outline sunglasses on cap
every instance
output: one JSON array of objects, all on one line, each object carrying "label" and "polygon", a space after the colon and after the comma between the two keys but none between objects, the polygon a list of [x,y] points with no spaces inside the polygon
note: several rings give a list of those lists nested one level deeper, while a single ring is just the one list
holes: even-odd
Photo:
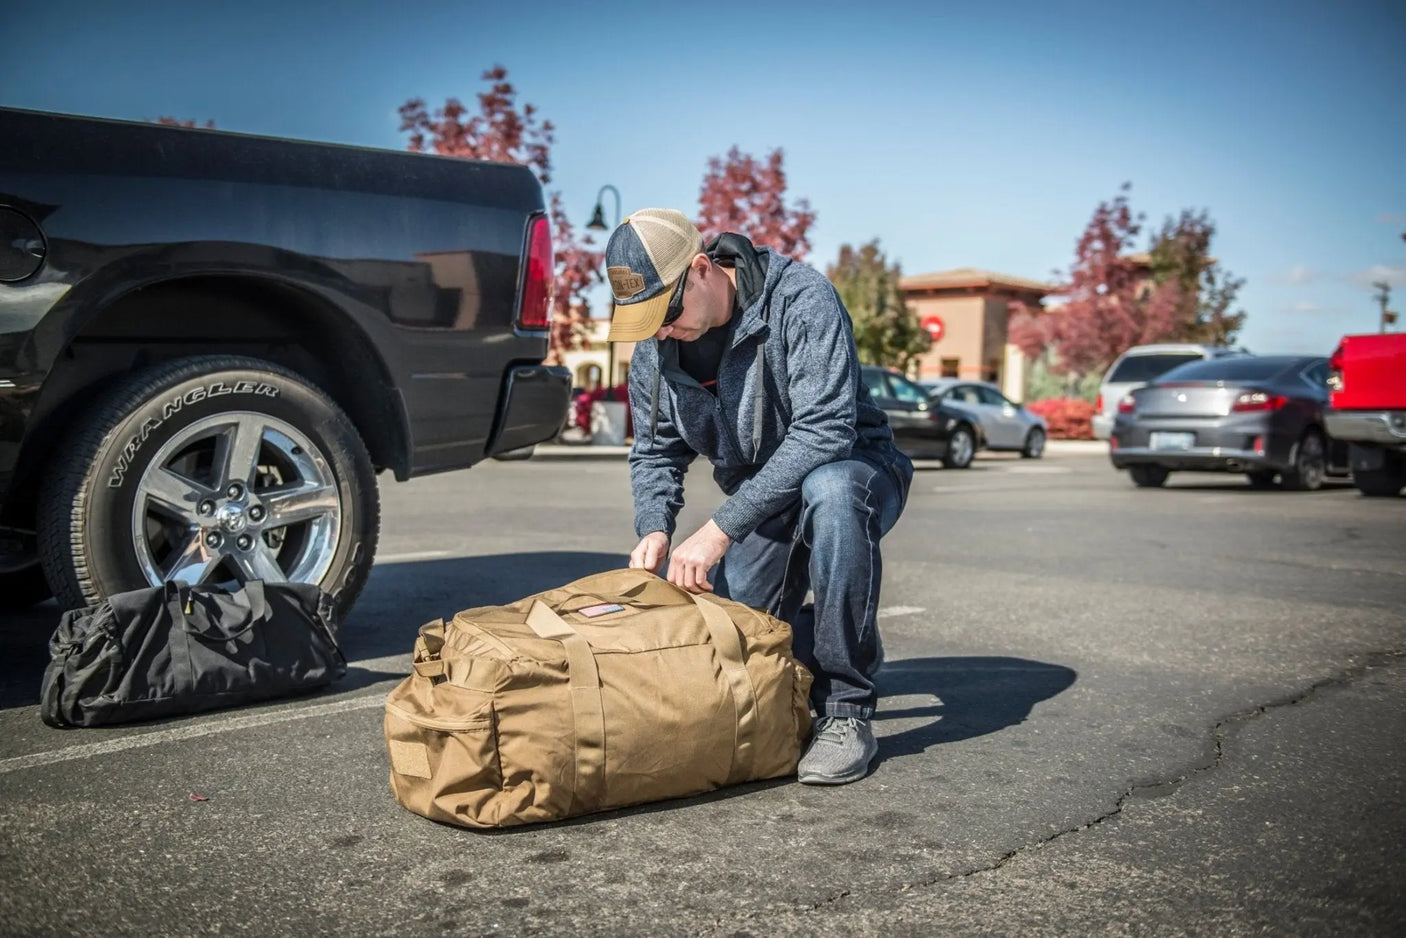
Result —
[{"label": "sunglasses on cap", "polygon": [[683,299],[685,283],[690,269],[686,268],[676,285],[670,299],[663,319],[661,323],[661,328],[669,326],[679,319],[683,312]]}]

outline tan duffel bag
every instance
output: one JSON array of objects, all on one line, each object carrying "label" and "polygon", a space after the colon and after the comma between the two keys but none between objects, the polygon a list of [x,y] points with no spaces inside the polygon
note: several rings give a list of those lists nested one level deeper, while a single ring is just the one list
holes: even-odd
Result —
[{"label": "tan duffel bag", "polygon": [[422,626],[414,651],[414,673],[389,694],[384,725],[390,758],[392,792],[406,808],[435,820],[474,827],[507,827],[701,793],[726,785],[793,774],[811,725],[807,700],[812,676],[791,656],[791,631],[784,622],[741,604],[707,595],[694,596],[643,570],[620,570],[601,574],[503,606],[475,608]]}]

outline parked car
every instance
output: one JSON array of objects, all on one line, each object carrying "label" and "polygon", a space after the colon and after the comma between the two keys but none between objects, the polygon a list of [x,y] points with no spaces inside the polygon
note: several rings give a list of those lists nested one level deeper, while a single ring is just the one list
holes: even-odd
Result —
[{"label": "parked car", "polygon": [[0,462],[0,608],[18,608],[54,593],[64,608],[93,604],[114,593],[166,582],[221,584],[252,579],[314,582],[333,595],[335,614],[344,616],[367,580],[379,537],[378,471],[389,470],[399,480],[522,453],[559,432],[568,402],[569,372],[540,364],[547,351],[553,252],[541,185],[527,167],[0,108]]},{"label": "parked car", "polygon": [[1331,405],[1325,416],[1325,428],[1336,439],[1348,441],[1350,463],[1355,484],[1364,495],[1394,497],[1406,486],[1406,333],[1344,336],[1330,359],[1328,383]]},{"label": "parked car", "polygon": [[912,458],[939,458],[947,468],[967,468],[971,463],[976,451],[984,442],[978,422],[969,414],[958,411],[931,399],[926,389],[895,371],[876,366],[861,366],[861,373],[864,384],[875,403],[883,409],[888,417],[898,447]]},{"label": "parked car", "polygon": [[1126,395],[1120,402],[1110,441],[1110,457],[1115,468],[1128,469],[1135,484],[1142,487],[1163,486],[1170,472],[1178,470],[1244,472],[1255,487],[1268,487],[1279,477],[1285,489],[1312,490],[1320,487],[1326,475],[1347,473],[1347,446],[1326,434],[1323,417],[1327,401],[1327,358],[1299,356],[1236,356],[1200,360],[1174,368],[1149,384]]},{"label": "parked car", "polygon": [[987,449],[994,450],[1019,451],[1025,458],[1041,458],[1048,436],[1047,420],[1005,397],[997,387],[987,383],[945,378],[920,382],[935,399],[957,411],[969,414],[980,425]]},{"label": "parked car", "polygon": [[1108,370],[1101,384],[1092,420],[1093,434],[1098,439],[1109,439],[1119,403],[1132,391],[1143,386],[1178,366],[1200,360],[1243,354],[1223,347],[1181,343],[1161,343],[1132,347],[1119,356]]}]

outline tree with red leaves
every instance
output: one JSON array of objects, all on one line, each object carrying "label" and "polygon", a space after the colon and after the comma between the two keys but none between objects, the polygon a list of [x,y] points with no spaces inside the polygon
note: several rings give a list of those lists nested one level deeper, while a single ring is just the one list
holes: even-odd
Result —
[{"label": "tree with red leaves", "polygon": [[1177,219],[1168,218],[1152,238],[1149,251],[1142,255],[1131,253],[1142,219],[1132,213],[1128,203],[1129,184],[1125,183],[1116,199],[1099,205],[1076,246],[1076,257],[1065,282],[1055,295],[1067,298],[1067,303],[1042,312],[1013,303],[1008,339],[1033,359],[1052,351],[1048,365],[1053,374],[1090,374],[1104,371],[1120,353],[1135,345],[1172,341],[1230,345],[1244,322],[1244,311],[1229,312],[1242,282],[1222,269],[1209,252],[1215,226],[1206,212],[1183,211]]},{"label": "tree with red leaves", "polygon": [[[500,64],[484,72],[481,79],[491,84],[488,90],[477,95],[479,110],[475,115],[456,98],[448,98],[443,107],[430,114],[423,99],[413,98],[400,108],[401,132],[409,133],[408,149],[413,152],[430,152],[446,156],[518,164],[530,167],[545,186],[551,179],[550,147],[554,141],[554,124],[539,119],[537,108],[529,102],[518,108],[516,88],[507,80],[507,70]],[[589,250],[593,242],[589,235],[578,238],[563,208],[559,191],[548,195],[555,253],[555,285],[550,347],[546,362],[560,364],[562,351],[583,345],[590,315],[585,291],[600,281],[601,252]]]},{"label": "tree with red leaves", "polygon": [[781,149],[773,150],[763,163],[742,152],[734,145],[724,158],[710,157],[700,193],[700,216],[696,223],[706,238],[729,231],[743,234],[759,246],[767,246],[798,261],[803,261],[810,250],[807,234],[816,217],[807,200],[801,199],[790,206],[785,205],[787,182]]},{"label": "tree with red leaves", "polygon": [[1141,227],[1141,216],[1135,217],[1128,204],[1128,183],[1112,201],[1099,204],[1076,246],[1076,256],[1066,281],[1056,293],[1067,300],[1064,304],[1040,313],[1015,304],[1009,330],[1009,340],[1035,359],[1052,347],[1056,354],[1049,367],[1056,374],[1086,374],[1104,370],[1128,347],[1165,340],[1176,332],[1181,301],[1176,286],[1152,283],[1145,263],[1129,255]]}]

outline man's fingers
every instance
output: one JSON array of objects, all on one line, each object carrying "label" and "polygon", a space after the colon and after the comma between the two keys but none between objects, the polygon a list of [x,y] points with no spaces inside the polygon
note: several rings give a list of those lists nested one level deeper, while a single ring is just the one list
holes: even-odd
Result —
[{"label": "man's fingers", "polygon": [[682,561],[675,555],[668,572],[668,581],[692,593],[713,592],[713,587],[707,579],[707,570],[703,569],[695,562]]}]

